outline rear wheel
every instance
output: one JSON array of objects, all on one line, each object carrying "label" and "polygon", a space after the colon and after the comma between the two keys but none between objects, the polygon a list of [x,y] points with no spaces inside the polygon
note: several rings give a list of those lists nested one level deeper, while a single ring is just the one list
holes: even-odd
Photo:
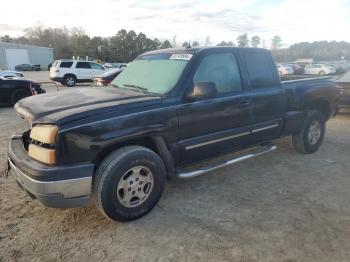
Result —
[{"label": "rear wheel", "polygon": [[124,221],[130,221],[138,218],[148,213],[156,205],[162,194],[165,182],[165,168],[163,162],[157,154],[146,148],[139,146],[128,146],[115,151],[105,158],[96,171],[94,179],[94,193],[98,209],[107,217],[113,220]]},{"label": "rear wheel", "polygon": [[73,75],[66,75],[63,80],[63,84],[69,87],[71,87],[75,86],[77,81],[75,76]]},{"label": "rear wheel", "polygon": [[31,94],[28,90],[22,89],[18,89],[14,91],[11,96],[11,105],[14,105],[15,104],[22,99],[26,97],[27,97],[31,96]]},{"label": "rear wheel", "polygon": [[325,133],[325,120],[323,115],[318,111],[308,111],[305,118],[304,123],[302,130],[298,133],[293,135],[292,140],[294,147],[297,152],[308,154],[316,152],[322,144]]}]

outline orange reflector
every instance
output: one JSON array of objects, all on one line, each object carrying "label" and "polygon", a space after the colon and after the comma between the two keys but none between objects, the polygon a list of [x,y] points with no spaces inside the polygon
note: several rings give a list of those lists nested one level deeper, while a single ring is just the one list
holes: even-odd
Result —
[{"label": "orange reflector", "polygon": [[55,150],[45,148],[32,144],[29,145],[28,155],[34,159],[44,163],[52,165],[56,163],[55,154]]},{"label": "orange reflector", "polygon": [[30,134],[30,138],[31,138],[37,141],[48,144],[55,144],[56,140],[57,133],[58,131],[58,127],[53,125],[41,125],[37,126],[34,126],[31,131]]}]

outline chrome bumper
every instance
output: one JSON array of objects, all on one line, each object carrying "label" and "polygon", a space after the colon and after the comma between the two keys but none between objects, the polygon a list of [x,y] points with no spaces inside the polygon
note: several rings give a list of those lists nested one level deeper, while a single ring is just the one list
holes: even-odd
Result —
[{"label": "chrome bumper", "polygon": [[83,206],[87,204],[90,198],[91,193],[92,177],[87,177],[71,179],[52,181],[41,181],[35,180],[17,168],[10,158],[8,158],[9,166],[11,175],[12,175],[21,187],[21,188],[25,190],[33,197],[46,206],[51,207],[61,208],[70,207],[76,207]]}]

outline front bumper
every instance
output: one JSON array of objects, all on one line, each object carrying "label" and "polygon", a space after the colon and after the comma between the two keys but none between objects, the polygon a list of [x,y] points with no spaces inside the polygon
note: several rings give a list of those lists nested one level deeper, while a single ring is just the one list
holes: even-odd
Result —
[{"label": "front bumper", "polygon": [[60,208],[77,207],[85,206],[88,203],[91,196],[92,176],[94,167],[91,163],[69,166],[52,167],[44,165],[28,157],[25,150],[21,139],[16,138],[12,138],[10,142],[8,158],[9,172],[15,179],[21,188],[28,192],[31,197],[36,199],[44,205],[48,207]]},{"label": "front bumper", "polygon": [[50,76],[50,79],[53,81],[57,82],[62,83],[63,79],[64,78],[60,77]]}]

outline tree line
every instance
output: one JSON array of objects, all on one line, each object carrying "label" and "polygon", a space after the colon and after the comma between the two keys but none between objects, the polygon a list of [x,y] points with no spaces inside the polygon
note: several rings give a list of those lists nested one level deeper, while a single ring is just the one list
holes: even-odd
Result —
[{"label": "tree line", "polygon": [[[128,31],[124,29],[119,30],[116,35],[109,37],[98,37],[100,36],[91,37],[81,28],[73,28],[69,29],[65,27],[59,28],[50,28],[39,24],[33,27],[30,27],[24,30],[24,35],[20,37],[11,37],[7,35],[1,37],[0,40],[4,42],[11,42],[23,44],[50,47],[54,49],[54,56],[56,59],[77,57],[88,57],[108,62],[127,62],[131,61],[140,54],[152,50],[169,48],[181,46],[185,47],[190,46],[196,47],[201,45],[206,46],[213,45],[208,35],[203,44],[197,41],[191,42],[176,43],[176,35],[170,40],[165,40],[161,41],[157,38],[151,38],[142,32],[138,33],[132,30]],[[261,45],[261,40],[259,36],[254,36],[249,40],[247,34],[243,34],[238,37],[236,42],[231,41],[227,42],[223,41],[216,46],[247,46],[257,47]]]},{"label": "tree line", "polygon": [[[73,28],[69,29],[65,27],[59,28],[49,28],[39,24],[36,26],[25,29],[23,36],[14,38],[7,35],[1,37],[0,40],[4,42],[10,42],[48,47],[54,48],[54,55],[55,59],[78,57],[82,58],[86,56],[108,62],[129,62],[142,53],[153,50],[169,48],[181,46],[185,47],[190,46],[205,46],[214,45],[208,35],[203,44],[197,41],[191,42],[176,43],[176,35],[170,40],[164,40],[162,41],[157,38],[151,38],[142,32],[138,33],[132,30],[128,31],[124,29],[119,30],[114,36],[108,37],[101,37],[99,36],[91,37],[81,28]],[[343,57],[350,59],[350,43],[342,42],[328,42],[326,41],[310,43],[306,42],[295,44],[287,48],[282,48],[282,40],[280,36],[276,35],[269,41],[270,46],[266,45],[264,40],[257,35],[249,37],[247,33],[243,33],[236,38],[235,41],[223,41],[217,44],[217,46],[257,47],[270,48],[278,61],[288,61],[300,58],[313,58],[317,60],[330,60],[339,59]]]}]

